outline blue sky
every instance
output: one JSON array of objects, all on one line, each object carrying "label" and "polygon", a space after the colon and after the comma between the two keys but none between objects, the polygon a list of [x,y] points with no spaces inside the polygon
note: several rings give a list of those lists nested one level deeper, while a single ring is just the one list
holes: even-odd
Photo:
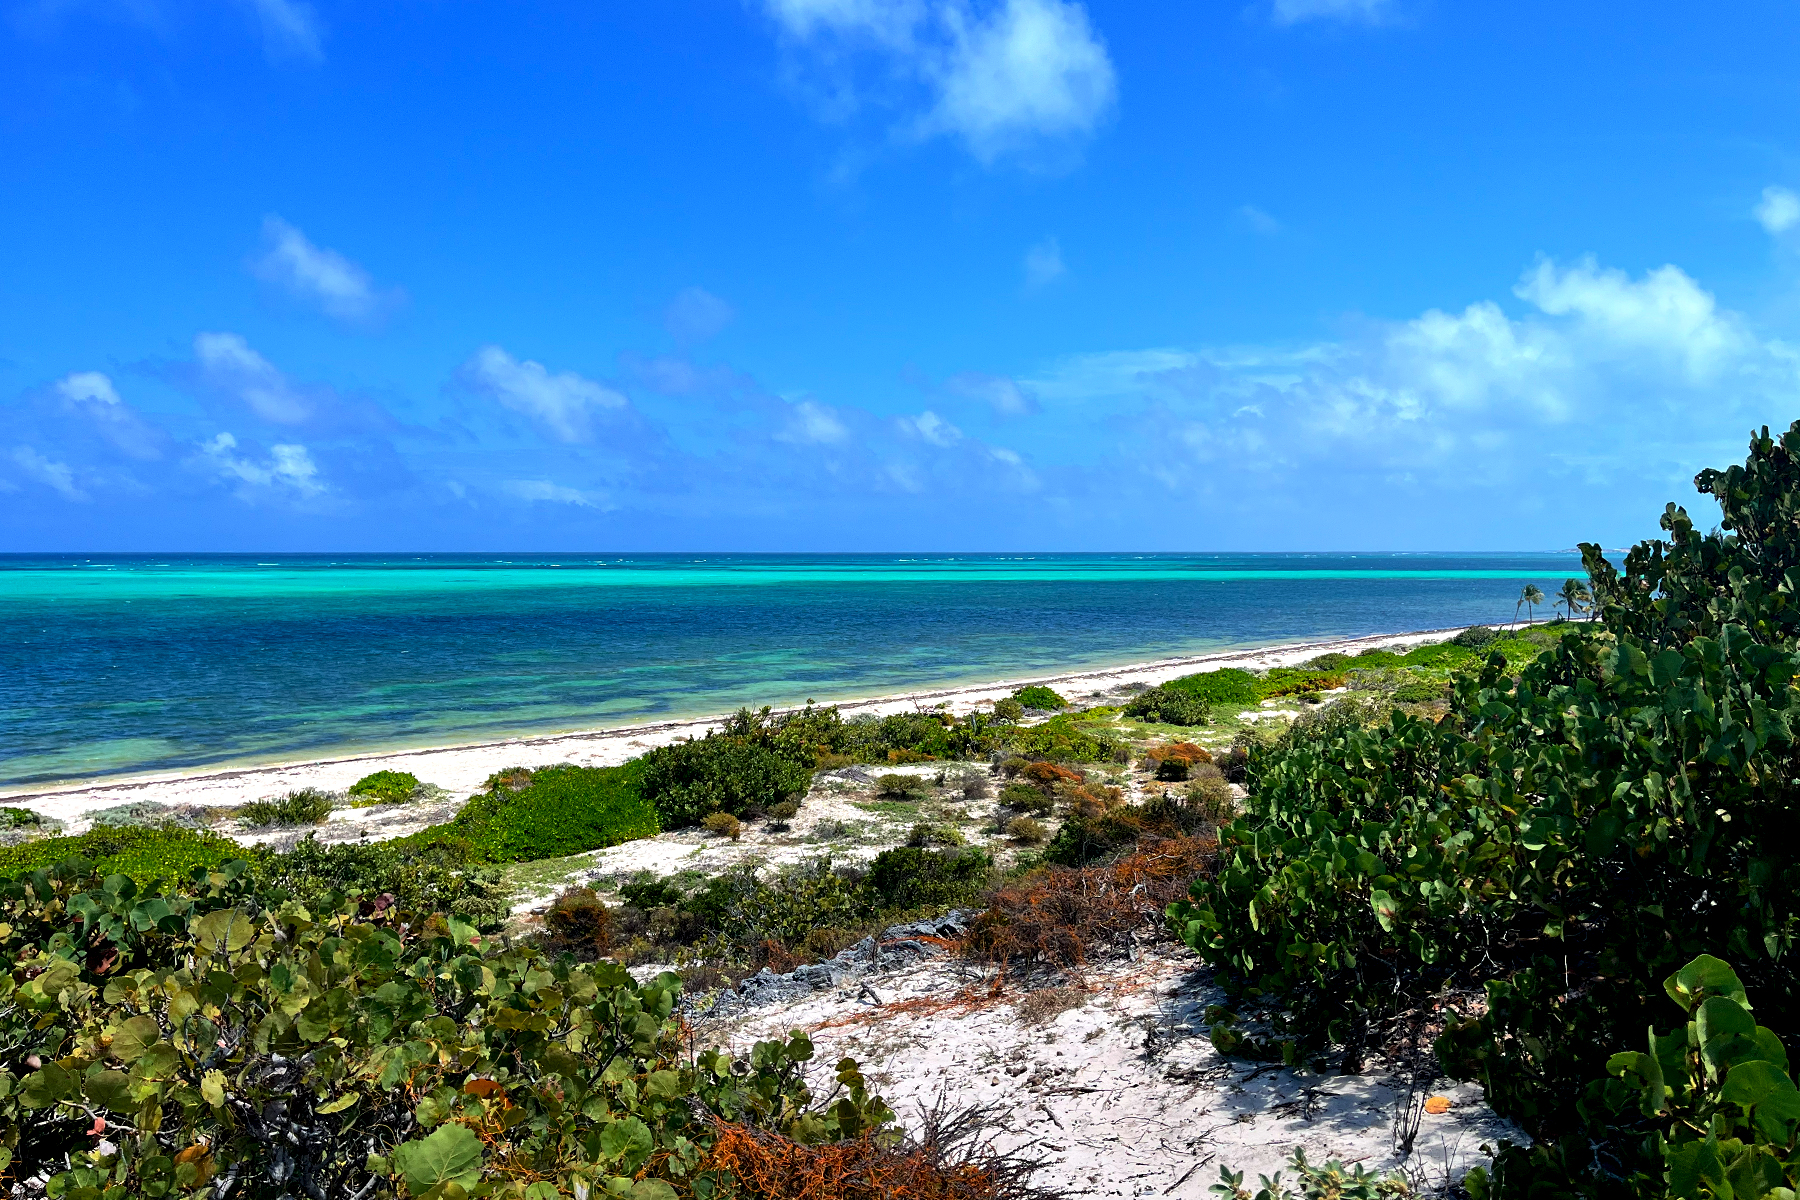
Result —
[{"label": "blue sky", "polygon": [[0,550],[563,549],[624,550],[1529,549],[1647,536],[1665,500],[1691,501],[1694,470],[1740,458],[1750,429],[1800,419],[1800,11],[1789,6],[1305,0],[1150,5],[1059,0],[759,0],[718,4],[350,5],[324,0],[0,0]]}]

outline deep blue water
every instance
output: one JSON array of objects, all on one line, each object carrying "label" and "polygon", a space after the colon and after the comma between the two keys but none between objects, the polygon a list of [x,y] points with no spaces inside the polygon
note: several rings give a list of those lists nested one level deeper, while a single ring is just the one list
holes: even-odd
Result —
[{"label": "deep blue water", "polygon": [[1550,593],[1581,569],[1575,554],[762,556],[423,555],[417,556],[0,556],[0,787],[234,762],[285,760],[378,748],[444,744],[724,711],[741,705],[834,699],[1279,642],[1509,620],[1526,581]]}]

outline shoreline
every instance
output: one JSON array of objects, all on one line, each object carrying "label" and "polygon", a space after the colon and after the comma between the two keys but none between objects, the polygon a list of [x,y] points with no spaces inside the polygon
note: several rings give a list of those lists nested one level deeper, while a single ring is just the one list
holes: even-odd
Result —
[{"label": "shoreline", "polygon": [[[333,757],[222,768],[212,767],[38,786],[0,788],[0,804],[25,808],[64,822],[72,833],[86,827],[85,813],[137,801],[176,805],[230,806],[310,786],[341,792],[358,779],[377,770],[406,770],[455,794],[474,793],[492,773],[513,766],[539,767],[563,761],[585,766],[614,766],[657,746],[705,733],[730,715],[715,715],[436,747],[369,751]],[[1348,649],[1383,648],[1446,639],[1467,627],[1456,627],[1284,643],[1044,675],[970,683],[879,696],[818,702],[838,707],[845,716],[880,715],[945,704],[959,716],[1032,683],[1056,687],[1072,701],[1088,701],[1132,684],[1154,685],[1199,670],[1245,667],[1253,669],[1293,665],[1324,653]]]}]

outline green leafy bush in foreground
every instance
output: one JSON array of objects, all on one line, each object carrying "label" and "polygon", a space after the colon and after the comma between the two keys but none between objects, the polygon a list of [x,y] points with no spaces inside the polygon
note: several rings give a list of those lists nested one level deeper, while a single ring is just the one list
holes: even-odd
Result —
[{"label": "green leafy bush in foreground", "polygon": [[416,776],[407,772],[384,770],[375,772],[360,779],[350,786],[347,794],[385,803],[402,803],[412,800],[422,787]]},{"label": "green leafy bush in foreground", "polygon": [[[1604,1153],[1609,1141],[1638,1138],[1637,1166],[1624,1181],[1630,1194],[1700,1199],[1731,1196],[1736,1200],[1790,1200],[1800,1182],[1800,1099],[1781,1038],[1754,1019],[1744,987],[1728,963],[1703,954],[1664,981],[1665,994],[1691,1016],[1686,1025],[1659,1036],[1651,1027],[1644,1050],[1615,1052],[1606,1062],[1607,1076],[1588,1085],[1580,1107]],[[1566,1158],[1555,1152],[1528,1153],[1533,1187],[1544,1194],[1580,1183],[1568,1178]],[[1464,1183],[1474,1200],[1484,1200],[1493,1190],[1485,1170],[1477,1167]],[[1614,1174],[1626,1175],[1625,1164],[1612,1162]]]},{"label": "green leafy bush in foreground", "polygon": [[1436,1049],[1447,1072],[1481,1082],[1490,1105],[1532,1134],[1536,1148],[1504,1147],[1494,1162],[1492,1195],[1663,1195],[1629,1182],[1660,1169],[1629,1125],[1591,1121],[1580,1105],[1589,1083],[1606,1075],[1605,1049],[1635,1043],[1664,1010],[1663,979],[1701,954],[1733,960],[1769,1029],[1791,1031],[1800,1015],[1795,935],[1800,932],[1800,687],[1800,423],[1779,439],[1755,437],[1747,464],[1696,480],[1721,503],[1723,532],[1702,536],[1673,504],[1662,518],[1667,539],[1633,547],[1620,574],[1593,545],[1582,547],[1601,613],[1595,622],[1563,625],[1549,649],[1516,663],[1492,644],[1479,674],[1458,676],[1450,715],[1430,722],[1400,711],[1373,725],[1346,718],[1297,725],[1279,747],[1251,750],[1245,815],[1222,830],[1219,868],[1169,913],[1186,942],[1222,968],[1242,1007],[1260,1008],[1274,1020],[1268,1036],[1248,1036],[1226,1021],[1214,1031],[1220,1048],[1359,1067],[1377,1035],[1448,994],[1450,1019]]},{"label": "green leafy bush in foreground", "polygon": [[[835,1104],[817,1102],[801,1074],[813,1051],[805,1036],[757,1044],[746,1061],[689,1049],[674,1010],[679,981],[669,974],[641,986],[614,964],[579,965],[481,939],[471,926],[436,918],[408,935],[347,905],[310,910],[290,901],[269,907],[240,862],[198,877],[186,894],[156,894],[77,861],[0,885],[0,954],[15,968],[0,978],[0,1043],[10,1048],[0,1076],[0,1184],[49,1174],[49,1194],[75,1200],[138,1196],[315,1196],[449,1200],[471,1195],[536,1200],[577,1193],[657,1200],[735,1195],[737,1181],[707,1164],[708,1149],[729,1121],[815,1144],[878,1131],[892,1119],[849,1059],[837,1064]],[[117,1150],[94,1149],[102,1132]]]},{"label": "green leafy bush in foreground", "polygon": [[470,801],[448,825],[434,826],[403,841],[418,847],[442,840],[464,840],[475,857],[497,863],[563,857],[658,834],[661,830],[656,810],[644,793],[645,759],[638,759],[619,767],[601,768],[560,765],[531,771],[526,784],[517,791],[503,782]]},{"label": "green leafy bush in foreground", "polygon": [[1124,742],[1078,726],[1074,719],[1066,715],[1059,715],[1036,725],[1009,730],[996,735],[995,747],[1016,755],[1033,756],[1057,761],[1094,763],[1128,760],[1130,751]]}]

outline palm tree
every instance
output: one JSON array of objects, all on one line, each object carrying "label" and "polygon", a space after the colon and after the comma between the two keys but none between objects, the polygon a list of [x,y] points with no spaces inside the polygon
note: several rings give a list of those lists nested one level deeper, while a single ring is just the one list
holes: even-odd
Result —
[{"label": "palm tree", "polygon": [[1564,607],[1566,615],[1572,620],[1576,614],[1586,610],[1592,600],[1592,594],[1584,582],[1574,577],[1566,580],[1561,590],[1556,593],[1555,599],[1558,604]]},{"label": "palm tree", "polygon": [[1518,607],[1526,607],[1528,614],[1528,623],[1534,622],[1532,611],[1534,605],[1545,603],[1545,596],[1541,589],[1535,584],[1527,584],[1522,589],[1519,600],[1515,606],[1515,624]]}]

